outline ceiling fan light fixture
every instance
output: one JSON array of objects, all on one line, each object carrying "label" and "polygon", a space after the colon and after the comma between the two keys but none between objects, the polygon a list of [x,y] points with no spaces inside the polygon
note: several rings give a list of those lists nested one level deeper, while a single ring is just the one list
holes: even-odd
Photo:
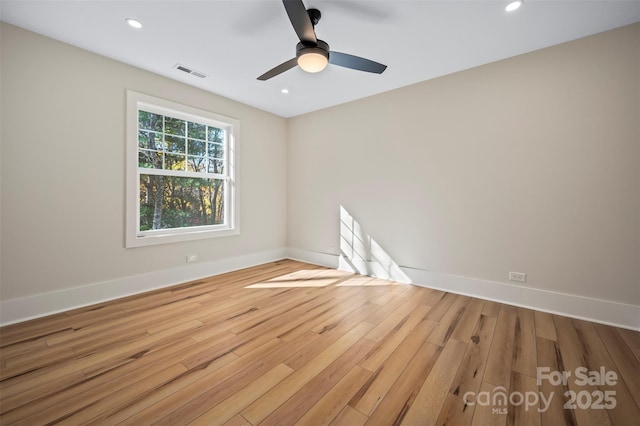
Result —
[{"label": "ceiling fan light fixture", "polygon": [[510,1],[505,8],[506,11],[508,12],[512,12],[516,10],[522,6],[523,2],[523,0],[512,0],[514,1]]},{"label": "ceiling fan light fixture", "polygon": [[340,52],[331,52],[329,45],[316,37],[314,28],[320,19],[321,13],[316,9],[307,10],[302,0],[283,0],[283,4],[290,21],[300,41],[296,46],[296,56],[278,65],[257,78],[260,82],[268,80],[298,66],[306,72],[315,73],[322,71],[330,63],[334,65],[350,69],[372,73],[381,74],[388,66],[360,57]]},{"label": "ceiling fan light fixture", "polygon": [[297,61],[300,68],[307,72],[312,73],[316,73],[321,71],[325,69],[328,64],[328,54],[327,52],[317,48],[308,48],[301,52],[298,56]]}]

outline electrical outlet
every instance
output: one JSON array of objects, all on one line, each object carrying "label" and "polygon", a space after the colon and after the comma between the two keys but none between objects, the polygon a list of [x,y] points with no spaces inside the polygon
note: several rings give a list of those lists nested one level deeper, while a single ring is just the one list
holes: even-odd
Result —
[{"label": "electrical outlet", "polygon": [[189,263],[193,263],[198,261],[198,255],[196,254],[186,255],[186,262]]},{"label": "electrical outlet", "polygon": [[526,273],[519,272],[515,272],[511,271],[510,273],[509,271],[509,280],[511,281],[522,282],[522,283],[526,282]]}]

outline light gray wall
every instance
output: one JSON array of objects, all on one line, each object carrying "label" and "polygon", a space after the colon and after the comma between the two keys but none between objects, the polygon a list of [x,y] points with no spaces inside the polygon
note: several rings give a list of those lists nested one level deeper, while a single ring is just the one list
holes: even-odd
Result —
[{"label": "light gray wall", "polygon": [[[185,265],[185,255],[195,253],[204,262],[284,247],[286,241],[286,120],[282,118],[177,82],[2,23],[1,33],[2,183],[2,271],[1,300],[5,300],[100,282]],[[240,119],[240,168],[241,236],[129,249],[124,249],[125,179],[125,89],[129,89]]]},{"label": "light gray wall", "polygon": [[400,266],[506,283],[509,270],[528,273],[525,286],[640,305],[640,23],[630,26],[291,119],[288,128],[288,246],[300,249],[328,253],[339,247],[339,206],[343,206]]},{"label": "light gray wall", "polygon": [[[344,206],[399,265],[504,282],[510,269],[528,273],[528,286],[640,305],[640,25],[631,26],[288,120],[2,23],[0,80],[1,134],[1,301],[182,266],[186,254],[198,253],[201,263],[286,246],[325,253],[339,247],[339,206]],[[131,249],[124,249],[125,89],[130,89],[241,119],[241,236]]]}]

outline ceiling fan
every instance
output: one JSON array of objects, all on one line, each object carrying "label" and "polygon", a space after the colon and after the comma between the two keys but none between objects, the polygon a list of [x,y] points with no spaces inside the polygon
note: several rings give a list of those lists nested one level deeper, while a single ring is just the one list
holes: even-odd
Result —
[{"label": "ceiling fan", "polygon": [[374,61],[341,52],[331,51],[328,44],[322,40],[317,39],[314,28],[319,21],[321,16],[320,11],[314,8],[307,10],[301,0],[283,0],[284,6],[293,27],[300,40],[296,47],[296,57],[289,60],[277,66],[260,76],[258,80],[265,81],[278,75],[298,65],[305,71],[313,73],[322,71],[328,63],[356,70],[380,74],[386,70],[387,66]]}]

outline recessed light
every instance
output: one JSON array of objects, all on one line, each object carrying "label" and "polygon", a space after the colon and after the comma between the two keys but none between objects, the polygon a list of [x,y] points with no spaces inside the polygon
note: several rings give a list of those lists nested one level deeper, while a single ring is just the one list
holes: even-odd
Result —
[{"label": "recessed light", "polygon": [[285,88],[281,90],[281,93],[286,94],[290,93],[289,92],[289,90]]},{"label": "recessed light", "polygon": [[133,18],[126,18],[125,20],[129,26],[130,26],[133,28],[138,29],[142,28],[142,23],[139,21]]},{"label": "recessed light", "polygon": [[509,2],[505,8],[506,11],[508,12],[512,12],[516,10],[522,6],[523,2],[523,0],[516,0]]}]

